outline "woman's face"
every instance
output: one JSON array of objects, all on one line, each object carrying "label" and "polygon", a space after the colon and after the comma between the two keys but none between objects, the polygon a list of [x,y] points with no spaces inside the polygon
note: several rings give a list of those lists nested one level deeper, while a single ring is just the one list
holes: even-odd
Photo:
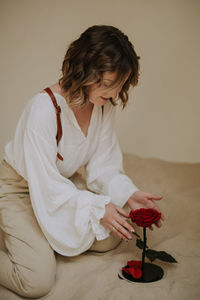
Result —
[{"label": "woman's face", "polygon": [[94,104],[100,106],[104,105],[109,99],[110,98],[112,98],[114,101],[118,96],[118,95],[121,90],[124,83],[125,82],[122,83],[118,86],[111,86],[114,81],[116,80],[117,72],[105,72],[103,75],[102,81],[99,85],[99,83],[95,83],[89,86],[89,101]]}]

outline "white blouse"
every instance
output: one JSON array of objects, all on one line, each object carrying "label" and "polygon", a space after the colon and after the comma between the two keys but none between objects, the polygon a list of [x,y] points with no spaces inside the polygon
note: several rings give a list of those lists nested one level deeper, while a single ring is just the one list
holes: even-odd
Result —
[{"label": "white blouse", "polygon": [[[113,127],[116,108],[109,102],[105,103],[103,115],[101,107],[94,105],[87,137],[83,133],[77,121],[73,112],[61,95],[54,93],[57,101],[61,108],[61,118],[63,134],[58,146],[56,141],[57,127],[56,112],[49,95],[45,93],[39,93],[28,102],[19,120],[13,140],[8,143],[5,148],[5,160],[22,176],[28,181],[31,201],[36,218],[43,232],[53,249],[60,254],[67,256],[77,255],[89,249],[95,239],[102,240],[109,236],[109,230],[102,226],[99,220],[105,215],[105,205],[111,201],[122,208],[130,196],[138,189],[124,173],[122,163],[122,157],[119,145]],[[90,191],[77,189],[73,182],[68,179],[83,165],[86,166],[87,180],[87,186]],[[63,156],[64,161],[57,159],[57,151]]]}]

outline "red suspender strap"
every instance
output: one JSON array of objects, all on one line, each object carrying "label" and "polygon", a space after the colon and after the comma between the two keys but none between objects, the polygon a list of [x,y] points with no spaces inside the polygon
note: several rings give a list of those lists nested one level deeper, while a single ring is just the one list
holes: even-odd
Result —
[{"label": "red suspender strap", "polygon": [[[46,91],[50,97],[54,106],[56,111],[57,123],[57,136],[56,134],[57,146],[62,136],[62,126],[60,116],[61,110],[60,106],[58,106],[56,99],[51,89],[47,87],[43,90]],[[63,157],[58,153],[57,152],[57,157],[61,160],[63,160]]]}]

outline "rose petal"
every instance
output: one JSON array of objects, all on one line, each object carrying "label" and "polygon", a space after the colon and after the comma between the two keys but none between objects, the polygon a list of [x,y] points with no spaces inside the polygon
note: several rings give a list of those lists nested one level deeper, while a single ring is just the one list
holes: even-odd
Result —
[{"label": "rose petal", "polygon": [[144,227],[148,227],[159,220],[161,216],[161,213],[153,209],[146,209],[142,208],[137,210],[129,212],[129,217],[131,218],[132,222],[136,223],[139,226]]},{"label": "rose petal", "polygon": [[135,269],[131,268],[130,271],[131,276],[136,279],[138,279],[142,277],[142,273],[141,269],[137,268],[139,269]]},{"label": "rose petal", "polygon": [[142,274],[142,270],[140,268],[136,269],[135,269],[131,267],[125,268],[123,266],[122,270],[126,273],[130,275],[134,278],[137,279],[141,278]]},{"label": "rose petal", "polygon": [[127,264],[129,267],[137,268],[141,268],[142,266],[142,261],[138,261],[132,260],[130,261],[128,261]]}]

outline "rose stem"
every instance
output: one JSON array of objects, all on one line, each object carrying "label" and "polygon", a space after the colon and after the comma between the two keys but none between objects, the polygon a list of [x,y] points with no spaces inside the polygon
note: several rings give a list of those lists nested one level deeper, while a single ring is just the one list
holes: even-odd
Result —
[{"label": "rose stem", "polygon": [[142,260],[142,277],[144,280],[144,270],[145,258],[146,244],[146,227],[143,227],[143,243],[144,241],[143,245]]}]

